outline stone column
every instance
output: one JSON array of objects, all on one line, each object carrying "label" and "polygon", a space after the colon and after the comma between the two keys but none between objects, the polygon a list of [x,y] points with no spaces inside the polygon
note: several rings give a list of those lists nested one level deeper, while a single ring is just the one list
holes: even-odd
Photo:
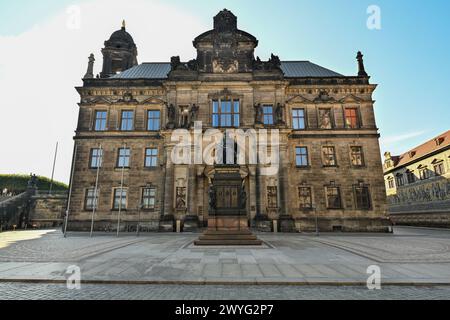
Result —
[{"label": "stone column", "polygon": [[[197,186],[197,204],[196,202],[197,208],[197,212],[198,216],[202,216],[204,222],[205,213],[208,208],[205,208],[204,201],[205,203],[204,194],[204,182],[205,177],[203,173],[205,168],[203,167],[205,166],[197,166],[196,170]],[[200,212],[199,207],[200,205],[202,208],[202,212]]]},{"label": "stone column", "polygon": [[280,231],[283,232],[295,232],[295,222],[288,210],[288,203],[289,181],[289,177],[287,171],[287,166],[289,165],[286,160],[287,160],[287,146],[284,144],[280,146],[280,156],[279,181],[278,181],[280,197],[280,208],[281,210],[279,219]]},{"label": "stone column", "polygon": [[164,211],[160,223],[160,231],[173,232],[174,228],[173,202],[174,184],[174,168],[171,158],[172,146],[165,146],[166,152],[166,165],[165,170],[164,193],[163,197],[164,201],[163,205],[164,207]]},{"label": "stone column", "polygon": [[262,196],[263,188],[262,180],[261,176],[260,165],[258,164],[255,169],[255,190],[256,212],[255,223],[258,231],[267,232],[271,232],[272,227],[267,213],[262,205],[262,200],[264,197]]},{"label": "stone column", "polygon": [[250,214],[250,220],[252,221],[252,225],[257,213],[257,211],[256,204],[257,206],[256,197],[256,166],[248,166],[249,172],[249,192],[250,206],[249,210]]},{"label": "stone column", "polygon": [[196,231],[198,228],[198,216],[196,206],[196,192],[197,188],[195,166],[196,165],[189,165],[187,190],[188,194],[188,211],[186,216],[184,220],[183,231],[188,232]]}]

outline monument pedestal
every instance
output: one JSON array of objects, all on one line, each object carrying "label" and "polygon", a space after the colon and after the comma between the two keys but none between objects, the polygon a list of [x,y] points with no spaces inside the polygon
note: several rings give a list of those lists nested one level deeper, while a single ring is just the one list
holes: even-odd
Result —
[{"label": "monument pedestal", "polygon": [[240,166],[216,166],[209,193],[210,214],[208,220],[208,230],[194,242],[197,246],[220,245],[218,246],[228,245],[245,246],[249,245],[254,246],[260,246],[263,242],[253,235],[248,226],[248,220],[246,207],[247,203],[247,198],[243,178],[240,173]]},{"label": "monument pedestal", "polygon": [[223,216],[219,217],[212,217],[208,219],[208,230],[194,242],[195,245],[200,246],[212,246],[216,245],[221,246],[261,246],[263,242],[256,237],[250,230],[248,227],[248,222],[246,217],[232,216]]}]

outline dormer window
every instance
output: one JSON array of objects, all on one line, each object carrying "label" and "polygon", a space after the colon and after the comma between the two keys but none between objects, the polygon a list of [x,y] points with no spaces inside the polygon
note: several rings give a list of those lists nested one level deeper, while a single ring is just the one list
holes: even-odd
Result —
[{"label": "dormer window", "polygon": [[445,137],[441,137],[436,139],[435,140],[436,146],[438,146],[442,145],[445,140]]},{"label": "dormer window", "polygon": [[410,151],[409,153],[409,157],[412,158],[416,155],[416,151]]}]

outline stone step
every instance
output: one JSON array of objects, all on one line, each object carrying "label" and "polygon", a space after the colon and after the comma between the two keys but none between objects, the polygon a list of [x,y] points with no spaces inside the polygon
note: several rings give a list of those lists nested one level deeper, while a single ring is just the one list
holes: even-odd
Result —
[{"label": "stone step", "polygon": [[206,234],[199,237],[200,240],[257,240],[257,236],[250,234],[243,234],[239,235],[233,234],[226,234],[218,235]]},{"label": "stone step", "polygon": [[223,231],[209,230],[205,232],[204,235],[242,235],[253,235],[253,233],[249,230],[229,230]]},{"label": "stone step", "polygon": [[237,239],[231,240],[226,240],[220,239],[222,240],[197,240],[193,243],[198,246],[259,246],[263,244],[264,243],[260,240],[235,240]]}]

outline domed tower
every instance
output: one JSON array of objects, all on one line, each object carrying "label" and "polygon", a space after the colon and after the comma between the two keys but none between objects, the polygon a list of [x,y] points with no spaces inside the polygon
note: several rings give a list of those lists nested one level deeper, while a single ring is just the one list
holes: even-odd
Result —
[{"label": "domed tower", "polygon": [[100,73],[101,78],[107,78],[120,72],[122,72],[138,64],[137,59],[137,48],[131,35],[126,30],[125,21],[123,21],[122,28],[112,34],[109,40],[105,41],[105,46],[102,50],[103,58],[103,66],[101,74]]}]

